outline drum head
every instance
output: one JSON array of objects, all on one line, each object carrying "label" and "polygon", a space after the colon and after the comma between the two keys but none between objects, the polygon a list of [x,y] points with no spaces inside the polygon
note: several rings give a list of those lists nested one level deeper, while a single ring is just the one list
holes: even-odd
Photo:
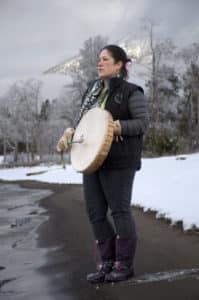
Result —
[{"label": "drum head", "polygon": [[71,161],[72,165],[77,171],[87,173],[91,173],[95,171],[102,164],[106,157],[111,146],[113,138],[113,120],[111,115],[108,111],[97,108],[93,108],[86,113],[82,118],[75,131],[73,138],[74,143],[82,138],[84,142],[72,144],[71,153]]}]

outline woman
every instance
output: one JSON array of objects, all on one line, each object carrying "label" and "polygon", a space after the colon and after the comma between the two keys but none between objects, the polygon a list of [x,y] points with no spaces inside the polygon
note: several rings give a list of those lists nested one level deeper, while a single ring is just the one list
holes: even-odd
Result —
[{"label": "woman", "polygon": [[[142,88],[125,80],[128,74],[127,65],[130,61],[123,49],[116,45],[107,45],[101,51],[99,55],[98,70],[99,78],[90,84],[82,100],[82,105],[79,120],[84,113],[95,106],[98,106],[111,112],[114,120],[114,139],[109,153],[103,164],[95,173],[88,175],[83,175],[84,196],[88,215],[93,231],[101,259],[101,263],[96,272],[87,275],[87,280],[92,283],[97,283],[105,281],[109,281],[114,282],[128,279],[134,275],[134,267],[133,263],[136,249],[136,232],[134,220],[131,211],[131,205],[132,185],[136,171],[140,169],[141,165],[141,156],[143,135],[148,125],[148,115],[147,102]],[[68,141],[72,137],[73,130],[68,129],[57,145],[59,151],[68,149]],[[112,218],[112,223],[107,216],[108,209],[110,209]]]}]

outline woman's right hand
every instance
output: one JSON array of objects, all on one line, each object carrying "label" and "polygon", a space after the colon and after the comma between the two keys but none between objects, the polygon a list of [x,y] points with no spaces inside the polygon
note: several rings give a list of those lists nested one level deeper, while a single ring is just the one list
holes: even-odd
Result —
[{"label": "woman's right hand", "polygon": [[64,133],[60,139],[59,140],[56,146],[56,150],[59,152],[63,152],[64,151],[66,152],[70,150],[71,146],[70,144],[72,140],[74,132],[75,132],[74,128],[67,128],[64,132]]}]

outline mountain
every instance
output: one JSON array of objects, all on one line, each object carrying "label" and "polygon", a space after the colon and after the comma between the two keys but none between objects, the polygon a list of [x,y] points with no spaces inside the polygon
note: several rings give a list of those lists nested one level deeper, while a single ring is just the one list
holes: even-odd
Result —
[{"label": "mountain", "polygon": [[[129,36],[128,36],[115,43],[120,46],[126,51],[128,56],[132,59],[132,65],[129,71],[129,79],[134,82],[138,84],[145,85],[148,75],[147,65],[150,64],[151,58],[150,54],[147,55],[147,47],[146,42],[133,39]],[[68,75],[70,76],[72,70],[80,68],[79,67],[79,63],[81,59],[81,55],[77,55],[67,59],[56,65],[49,68],[48,70],[44,71],[44,74],[57,74]]]}]

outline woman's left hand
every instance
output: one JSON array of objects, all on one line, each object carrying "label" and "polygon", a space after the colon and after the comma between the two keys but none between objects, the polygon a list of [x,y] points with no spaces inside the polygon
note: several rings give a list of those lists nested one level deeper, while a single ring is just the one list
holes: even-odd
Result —
[{"label": "woman's left hand", "polygon": [[119,120],[115,120],[114,123],[114,135],[117,136],[121,136],[121,130],[122,132],[121,128],[121,125]]}]

